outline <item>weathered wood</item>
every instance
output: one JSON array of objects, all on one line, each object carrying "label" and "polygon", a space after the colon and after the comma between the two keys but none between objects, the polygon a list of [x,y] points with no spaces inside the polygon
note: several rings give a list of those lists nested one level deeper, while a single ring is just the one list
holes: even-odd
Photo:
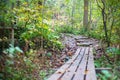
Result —
[{"label": "weathered wood", "polygon": [[95,70],[112,70],[112,68],[95,68]]},{"label": "weathered wood", "polygon": [[84,80],[98,80],[96,79],[96,75],[95,72],[96,74],[94,64],[93,55],[92,48],[90,48],[88,61],[87,68],[86,79]]},{"label": "weathered wood", "polygon": [[63,76],[61,79],[62,80],[71,80],[74,75],[76,72],[77,67],[79,66],[80,60],[81,60],[84,53],[84,49],[83,47],[81,53],[83,54],[79,55],[78,56],[77,58],[67,71]]},{"label": "weathered wood", "polygon": [[11,30],[11,43],[14,47],[14,40],[15,42],[14,37],[14,30],[18,28],[12,27],[0,27],[0,30]]},{"label": "weathered wood", "polygon": [[88,40],[83,39],[79,39],[75,41],[79,43],[82,42],[88,42]]},{"label": "weathered wood", "polygon": [[12,30],[11,34],[12,32],[11,37],[11,43],[14,47],[14,28],[12,28]]},{"label": "weathered wood", "polygon": [[[5,39],[7,40],[1,39],[0,38],[0,42],[10,42],[12,40],[10,39]],[[14,41],[17,41],[19,39],[14,39]]]},{"label": "weathered wood", "polygon": [[83,58],[79,66],[73,79],[74,80],[84,80],[85,71],[86,65],[88,54],[88,48],[86,48]]},{"label": "weathered wood", "polygon": [[0,30],[5,30],[3,29],[7,30],[18,29],[14,27],[0,27]]},{"label": "weathered wood", "polygon": [[86,39],[88,39],[88,37],[78,36],[80,37],[75,37],[75,40]]},{"label": "weathered wood", "polygon": [[92,52],[92,48],[90,46],[88,47],[82,47],[78,49],[77,50],[74,56],[59,69],[49,78],[47,79],[50,80],[97,80],[96,77],[95,69],[94,64],[93,56]]},{"label": "weathered wood", "polygon": [[87,46],[85,47],[92,45],[92,43],[88,42],[85,43],[85,42],[81,43],[77,43],[77,46]]},{"label": "weathered wood", "polygon": [[112,68],[95,68],[96,73],[101,73],[102,70],[107,70],[112,71]]},{"label": "weathered wood", "polygon": [[47,80],[59,80],[59,79],[66,71],[70,65],[71,64],[72,64],[74,60],[75,60],[79,53],[81,49],[79,48],[78,48],[75,54],[72,58],[73,59],[71,59],[67,62],[59,69]]}]

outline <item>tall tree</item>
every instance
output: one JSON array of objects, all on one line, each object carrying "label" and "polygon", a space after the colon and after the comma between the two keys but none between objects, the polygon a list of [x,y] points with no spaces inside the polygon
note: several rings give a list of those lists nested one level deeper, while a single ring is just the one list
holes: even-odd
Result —
[{"label": "tall tree", "polygon": [[85,26],[85,31],[87,31],[88,23],[88,0],[84,0],[84,11],[83,24],[84,28]]}]

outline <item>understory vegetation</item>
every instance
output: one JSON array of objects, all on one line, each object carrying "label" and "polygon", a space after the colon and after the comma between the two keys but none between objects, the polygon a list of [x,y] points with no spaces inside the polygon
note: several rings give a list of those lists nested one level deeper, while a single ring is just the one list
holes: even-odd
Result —
[{"label": "understory vegetation", "polygon": [[110,69],[98,71],[97,78],[98,76],[98,80],[119,80],[120,78],[120,23],[120,2],[116,0],[117,1],[111,0],[89,0],[89,5],[87,6],[88,18],[87,24],[86,25],[82,24],[84,23],[84,19],[83,15],[85,15],[84,10],[84,1],[86,0],[0,0],[0,80],[47,80],[47,77],[54,72],[56,68],[60,67],[63,63],[58,60],[61,56],[62,51],[66,47],[62,42],[61,33],[68,33],[76,35],[82,35],[99,40],[99,44],[100,46],[97,50],[96,48],[94,53],[95,57],[95,67],[98,68],[110,68]]}]

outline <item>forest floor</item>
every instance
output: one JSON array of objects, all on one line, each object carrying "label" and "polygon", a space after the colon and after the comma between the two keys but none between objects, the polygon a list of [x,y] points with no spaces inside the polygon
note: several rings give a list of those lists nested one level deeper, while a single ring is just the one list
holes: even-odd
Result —
[{"label": "forest floor", "polygon": [[[61,33],[61,37],[60,37],[62,44],[65,47],[59,52],[52,50],[54,51],[48,51],[53,54],[51,55],[53,56],[46,56],[44,55],[40,56],[41,53],[45,53],[46,52],[45,50],[41,50],[41,49],[37,51],[36,55],[35,53],[36,56],[32,62],[35,64],[37,64],[37,66],[40,66],[35,70],[34,70],[33,74],[38,80],[42,78],[42,79],[50,76],[51,75],[58,69],[67,61],[72,57],[72,54],[73,56],[79,46],[90,46],[90,45],[96,48],[96,51],[100,49],[98,48],[100,48],[98,44],[99,44],[99,41],[95,39],[87,37],[80,35],[75,35],[71,34]],[[99,58],[99,55],[95,55],[96,58],[98,56]],[[37,71],[39,70],[40,72]],[[40,75],[41,77],[38,76]]]},{"label": "forest floor", "polygon": [[[109,63],[110,62],[116,62],[114,60],[114,56],[109,58],[109,55],[104,53],[105,50],[103,46],[105,44],[101,44],[101,43],[99,40],[84,36],[80,35],[76,35],[65,33],[61,33],[60,39],[62,43],[63,47],[64,46],[62,50],[59,51],[46,49],[40,49],[36,50],[30,49],[27,53],[26,51],[27,56],[24,55],[26,54],[15,54],[17,55],[13,58],[9,58],[11,57],[6,56],[6,54],[2,54],[2,56],[0,56],[0,80],[2,74],[3,78],[2,80],[6,80],[6,78],[12,78],[8,80],[14,80],[12,79],[16,78],[16,80],[20,80],[22,79],[20,78],[27,80],[48,80],[46,79],[50,76],[72,57],[76,51],[78,47],[83,46],[91,46],[93,47],[93,51],[94,57],[95,68],[96,68],[100,69],[96,71],[98,80],[120,80],[120,78],[117,79],[116,77],[120,77],[119,75],[120,71],[119,64],[116,64],[114,63],[114,65]],[[120,58],[116,59],[116,61],[120,62],[119,61]],[[104,71],[104,69],[109,69],[106,71]],[[113,74],[113,72],[117,74],[118,75]],[[116,67],[117,65],[117,69]],[[18,79],[19,77],[20,79]]]},{"label": "forest floor", "polygon": [[[98,40],[91,38],[80,35],[75,35],[71,34],[61,33],[61,37],[60,38],[62,43],[64,47],[61,51],[57,52],[59,51],[53,51],[55,50],[47,52],[46,51],[48,50],[42,50],[44,49],[37,50],[37,52],[33,50],[29,51],[29,53],[28,57],[24,57],[24,55],[20,55],[14,59],[14,61],[15,65],[13,66],[7,66],[9,67],[13,67],[13,71],[12,69],[10,73],[11,74],[12,70],[13,72],[17,70],[20,72],[19,70],[21,70],[22,73],[29,77],[29,75],[32,75],[35,80],[41,80],[41,79],[43,80],[48,77],[52,74],[58,69],[67,61],[73,56],[76,51],[76,49],[80,46],[92,46],[94,47],[96,51],[94,51],[99,53],[99,54],[95,55],[94,54],[95,58],[99,58],[101,53],[100,52],[101,48],[100,50],[99,42]],[[3,70],[5,65],[4,60],[6,57],[3,56],[0,61],[2,62],[0,68],[1,68],[0,71],[4,71],[3,72],[5,71]],[[52,53],[51,57],[50,54],[47,53]],[[46,54],[43,54],[44,53]],[[30,70],[32,71],[29,71]],[[23,72],[24,71],[26,72]]]}]

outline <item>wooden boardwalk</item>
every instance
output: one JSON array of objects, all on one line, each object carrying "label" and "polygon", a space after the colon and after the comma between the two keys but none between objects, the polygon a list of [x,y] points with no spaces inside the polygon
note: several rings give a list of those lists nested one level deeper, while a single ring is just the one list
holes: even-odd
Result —
[{"label": "wooden boardwalk", "polygon": [[76,52],[72,57],[71,59],[70,59],[52,75],[47,79],[50,80],[97,80],[95,70],[93,56],[92,47],[88,46],[86,47],[82,47],[78,48]]}]

